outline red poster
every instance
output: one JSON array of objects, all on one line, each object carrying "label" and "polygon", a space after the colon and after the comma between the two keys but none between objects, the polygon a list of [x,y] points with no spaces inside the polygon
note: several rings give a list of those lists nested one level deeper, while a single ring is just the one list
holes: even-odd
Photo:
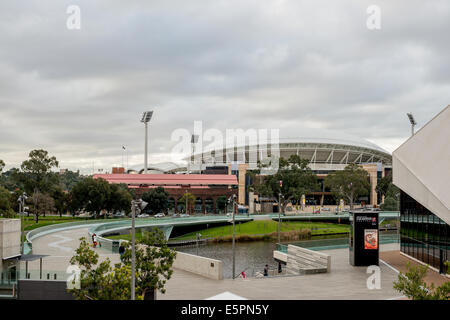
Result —
[{"label": "red poster", "polygon": [[364,232],[364,248],[367,249],[378,249],[378,230],[376,229],[365,229]]}]

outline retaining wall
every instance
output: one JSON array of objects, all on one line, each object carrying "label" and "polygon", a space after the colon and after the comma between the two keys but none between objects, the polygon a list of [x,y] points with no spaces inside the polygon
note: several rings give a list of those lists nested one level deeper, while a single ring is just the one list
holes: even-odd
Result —
[{"label": "retaining wall", "polygon": [[174,268],[186,271],[206,277],[211,279],[218,280],[223,280],[223,263],[221,260],[217,260],[199,256],[185,253],[181,252],[177,252],[176,258],[173,265]]}]

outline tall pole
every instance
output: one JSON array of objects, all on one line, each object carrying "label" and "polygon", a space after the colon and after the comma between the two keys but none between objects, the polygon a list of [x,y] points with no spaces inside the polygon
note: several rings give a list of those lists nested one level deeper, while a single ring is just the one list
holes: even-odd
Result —
[{"label": "tall pole", "polygon": [[188,194],[187,188],[185,192],[185,196],[186,200],[185,198],[186,205],[184,206],[186,206],[186,210],[185,210],[187,215],[188,213],[189,215],[188,210],[188,199],[187,192]]},{"label": "tall pole", "polygon": [[24,231],[23,233],[24,227],[24,223],[22,211],[22,197],[19,197],[19,214],[21,217],[21,230],[22,228],[21,235],[21,254],[25,253],[24,252]]},{"label": "tall pole", "polygon": [[145,122],[145,152],[144,169],[144,173],[147,174],[147,164],[148,156],[147,151],[148,153],[148,122]]},{"label": "tall pole", "polygon": [[232,246],[232,250],[233,254],[232,259],[232,278],[235,279],[235,198],[233,194],[233,206],[232,221],[233,229]]},{"label": "tall pole", "polygon": [[281,243],[280,229],[281,217],[281,193],[279,193],[279,200],[278,217],[278,243]]},{"label": "tall pole", "polygon": [[132,250],[131,271],[131,300],[135,300],[135,220],[136,206],[136,202],[134,199],[132,202],[132,225],[131,232]]}]

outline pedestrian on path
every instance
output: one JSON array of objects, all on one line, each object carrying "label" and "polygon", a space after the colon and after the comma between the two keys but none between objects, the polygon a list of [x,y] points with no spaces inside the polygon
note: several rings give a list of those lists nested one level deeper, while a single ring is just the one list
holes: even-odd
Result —
[{"label": "pedestrian on path", "polygon": [[264,276],[268,276],[269,275],[268,272],[268,266],[266,263],[264,270],[264,274],[263,272]]}]

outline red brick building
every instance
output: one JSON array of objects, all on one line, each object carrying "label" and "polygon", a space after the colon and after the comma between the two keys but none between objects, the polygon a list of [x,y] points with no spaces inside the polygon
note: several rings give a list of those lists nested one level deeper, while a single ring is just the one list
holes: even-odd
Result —
[{"label": "red brick building", "polygon": [[229,197],[234,194],[238,195],[238,183],[236,175],[208,174],[95,174],[93,178],[102,178],[110,183],[125,184],[131,189],[137,189],[137,193],[140,194],[151,188],[162,187],[169,193],[169,201],[173,209],[171,211],[177,213],[181,210],[182,205],[178,200],[187,192],[195,196],[196,199],[194,205],[190,207],[188,211],[194,213],[218,213],[216,204],[219,197],[224,196]]}]

